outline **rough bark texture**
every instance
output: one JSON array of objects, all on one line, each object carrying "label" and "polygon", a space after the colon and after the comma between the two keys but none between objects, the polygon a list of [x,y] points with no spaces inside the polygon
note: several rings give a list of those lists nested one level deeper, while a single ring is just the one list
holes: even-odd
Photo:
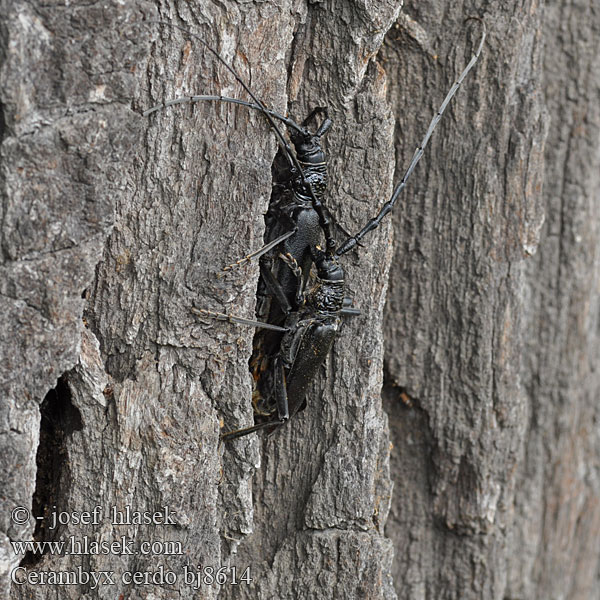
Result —
[{"label": "rough bark texture", "polygon": [[[396,242],[386,314],[386,384],[384,390],[394,446],[391,467],[396,488],[386,532],[395,545],[394,577],[399,598],[598,598],[599,555],[598,418],[598,235],[599,153],[598,142],[600,73],[596,63],[600,14],[588,3],[550,3],[544,8],[534,2],[511,6],[490,4],[483,13],[491,33],[477,71],[479,89],[469,84],[454,106],[466,106],[467,120],[446,118],[404,206],[396,214]],[[442,16],[440,3],[420,2],[405,6],[398,33],[385,48],[387,58],[410,76],[409,82],[391,88],[392,101],[402,105],[431,102],[441,85],[432,66],[448,55],[452,32],[468,9],[456,5]],[[421,126],[404,113],[397,124],[400,163]]]},{"label": "rough bark texture", "polygon": [[522,461],[519,465],[511,546],[521,549],[521,560],[516,555],[509,561],[510,598],[600,599],[600,423],[600,322],[600,67],[597,60],[600,50],[600,12],[595,4],[578,1],[570,3],[549,2],[546,8],[543,28],[546,44],[544,63],[544,92],[552,123],[546,144],[544,178],[546,221],[538,253],[525,270],[524,317],[525,342],[522,375],[528,412],[528,428]]},{"label": "rough bark texture", "polygon": [[[386,406],[390,415],[393,444],[394,500],[387,533],[395,542],[394,572],[399,598],[503,598],[506,589],[508,541],[514,510],[515,474],[522,457],[527,421],[527,402],[521,372],[526,281],[525,266],[538,244],[544,214],[541,194],[545,129],[541,88],[541,12],[535,2],[518,3],[487,3],[476,12],[488,23],[489,34],[480,63],[441,124],[427,157],[396,216],[396,242],[386,314]],[[402,164],[430,114],[466,58],[455,40],[463,35],[461,22],[472,4],[457,3],[448,11],[441,2],[419,2],[406,7],[398,30],[390,37],[384,53],[395,69],[408,74],[408,79],[391,86],[391,99],[398,107],[416,107],[424,117],[401,115],[397,127],[398,164]]]},{"label": "rough bark texture", "polygon": [[[18,599],[235,598],[600,599],[598,540],[600,525],[598,398],[599,233],[600,15],[590,3],[523,3],[401,1],[135,2],[80,5],[3,1],[0,26],[1,403],[0,596]],[[252,423],[252,382],[247,368],[254,331],[244,326],[195,319],[191,305],[253,318],[258,270],[253,263],[223,275],[220,268],[261,245],[277,144],[261,114],[219,103],[181,105],[142,118],[144,108],[176,96],[201,92],[248,97],[199,41],[172,27],[138,20],[161,19],[194,31],[227,58],[266,104],[301,121],[314,105],[327,106],[336,126],[325,138],[331,176],[326,203],[345,230],[357,231],[388,197],[438,105],[479,42],[480,26],[470,15],[484,18],[489,36],[480,60],[446,113],[394,214],[391,218],[343,260],[351,295],[362,316],[345,320],[340,337],[308,397],[308,408],[277,434],[219,444],[219,432]],[[10,543],[11,540],[131,540],[135,554],[17,556]],[[114,585],[11,584],[9,573],[23,561],[18,580],[34,572],[113,572]],[[236,565],[238,580],[249,565],[252,584],[186,583],[185,566],[191,570]],[[109,510],[172,511],[176,524],[113,524]],[[102,508],[99,525],[68,523],[51,530],[52,511],[89,511]],[[122,574],[170,572],[177,582],[123,583]],[[21,525],[11,512],[20,505],[33,512]],[[176,542],[145,554],[147,541]]]},{"label": "rough bark texture", "polygon": [[[0,337],[2,479],[0,564],[3,596],[8,597],[7,572],[20,562],[8,541],[29,539],[35,520],[11,519],[11,511],[18,506],[30,508],[36,484],[36,455],[39,440],[40,402],[64,372],[73,368],[82,355],[82,293],[91,282],[113,220],[115,198],[126,195],[126,180],[122,161],[139,135],[141,119],[126,108],[137,84],[130,67],[147,52],[135,39],[119,33],[119,21],[141,17],[139,10],[97,5],[80,8],[5,1],[0,4],[1,115],[0,182],[2,198],[1,216]],[[39,455],[52,455],[49,472],[39,474],[47,489],[60,490],[60,494],[43,497],[44,510],[70,496],[67,508],[87,494],[75,478],[69,480],[69,469],[77,476],[67,444],[69,435],[66,421],[55,425],[65,435],[55,434]],[[84,420],[82,438],[89,439],[90,432],[102,435],[104,419]],[[88,457],[82,467],[101,473],[104,466]],[[50,401],[58,419],[61,402]],[[97,401],[91,396],[86,401],[92,405]],[[52,593],[47,587],[37,593]]]}]

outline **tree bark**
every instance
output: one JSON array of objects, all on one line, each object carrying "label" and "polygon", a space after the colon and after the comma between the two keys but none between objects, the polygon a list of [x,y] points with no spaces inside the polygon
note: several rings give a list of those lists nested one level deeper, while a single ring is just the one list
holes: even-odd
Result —
[{"label": "tree bark", "polygon": [[[459,599],[600,598],[597,537],[600,527],[598,396],[598,165],[600,16],[589,3],[481,3],[320,1],[173,3],[137,2],[78,6],[4,2],[0,30],[0,188],[2,192],[2,439],[1,557],[4,596],[17,599],[346,598]],[[348,288],[362,314],[347,320],[307,398],[307,408],[273,436],[255,435],[220,444],[219,433],[252,424],[252,381],[248,368],[254,329],[195,317],[192,306],[254,318],[258,269],[254,262],[224,274],[221,268],[262,245],[277,143],[263,116],[219,101],[176,105],[143,118],[145,108],[177,96],[213,93],[249,99],[241,87],[201,42],[176,27],[191,30],[228,60],[265,104],[301,122],[314,106],[327,106],[335,125],[325,139],[330,178],[326,201],[339,226],[353,234],[378,211],[406,167],[431,118],[478,45],[482,25],[466,17],[482,17],[489,33],[480,59],[452,101],[394,212],[357,250],[342,257]],[[128,550],[83,555],[55,553],[17,555],[11,541],[122,542]],[[112,577],[73,586],[22,580],[37,574],[78,570]],[[166,522],[115,524],[114,515],[126,510],[170,514]],[[99,506],[97,524],[77,523],[74,515]],[[208,568],[225,566],[226,585],[217,585]],[[234,566],[238,581],[249,566],[250,583],[231,584]],[[71,521],[51,529],[55,510]],[[25,523],[14,511],[16,506],[32,511]]]},{"label": "tree bark", "polygon": [[[541,193],[546,122],[541,91],[541,11],[534,1],[521,4],[487,4],[481,15],[490,30],[481,60],[439,127],[424,164],[396,215],[396,242],[386,312],[386,382],[384,391],[395,450],[391,458],[395,485],[393,507],[386,531],[395,543],[394,579],[405,584],[397,587],[399,598],[506,598],[508,559],[514,548],[507,542],[512,526],[516,473],[522,457],[527,421],[527,401],[521,372],[525,311],[526,265],[538,246],[544,215]],[[441,2],[423,2],[406,5],[395,40],[386,45],[385,53],[394,70],[408,73],[408,81],[391,86],[392,101],[399,107],[428,107],[437,104],[465,59],[455,43],[469,8],[461,3],[447,11]],[[405,162],[413,141],[424,128],[422,119],[402,114],[397,123],[398,163]]]}]

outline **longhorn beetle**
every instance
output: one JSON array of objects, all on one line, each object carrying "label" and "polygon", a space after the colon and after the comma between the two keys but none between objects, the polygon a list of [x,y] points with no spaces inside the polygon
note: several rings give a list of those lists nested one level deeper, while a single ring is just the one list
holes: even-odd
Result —
[{"label": "longhorn beetle", "polygon": [[[192,309],[195,314],[247,325],[275,332],[280,336],[272,354],[261,357],[253,369],[262,395],[268,393],[273,410],[267,412],[262,420],[259,412],[256,425],[221,435],[223,440],[231,440],[265,428],[273,431],[304,407],[308,386],[327,357],[340,326],[341,316],[347,309],[345,299],[345,275],[338,259],[357,245],[363,237],[376,228],[393,208],[408,179],[422,156],[432,134],[443,113],[482,51],[486,35],[485,24],[478,17],[469,17],[481,22],[483,31],[479,45],[468,64],[450,89],[431,122],[407,169],[390,198],[375,217],[371,218],[357,234],[349,236],[338,247],[331,232],[331,221],[320,199],[315,193],[298,160],[275,124],[274,117],[284,122],[287,118],[267,109],[229,65],[197,35],[168,22],[159,22],[182,30],[202,43],[234,75],[251,97],[255,104],[231,98],[208,96],[199,96],[170,101],[147,110],[146,115],[164,106],[190,100],[220,100],[240,104],[260,111],[267,118],[283,149],[291,166],[290,172],[298,175],[299,181],[291,183],[296,195],[305,193],[318,216],[319,227],[323,230],[326,242],[324,250],[311,241],[306,249],[316,268],[316,276],[310,289],[305,289],[301,268],[293,255],[280,256],[296,277],[295,283],[296,305],[291,307],[281,281],[269,270],[270,275],[263,275],[266,285],[284,316],[282,325],[244,319],[235,316],[198,309]],[[298,231],[300,226],[291,222],[297,227],[263,247],[253,255],[262,256]],[[324,129],[327,116],[319,130]]]}]

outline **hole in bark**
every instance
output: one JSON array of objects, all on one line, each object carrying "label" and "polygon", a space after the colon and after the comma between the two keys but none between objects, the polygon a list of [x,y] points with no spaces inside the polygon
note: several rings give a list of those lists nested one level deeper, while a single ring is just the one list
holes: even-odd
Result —
[{"label": "hole in bark", "polygon": [[[64,374],[58,379],[56,387],[48,392],[40,407],[41,418],[40,427],[40,438],[36,457],[37,471],[36,487],[32,501],[32,514],[37,520],[33,537],[34,541],[54,541],[59,535],[57,529],[49,530],[52,523],[50,516],[54,510],[60,510],[59,505],[60,499],[64,497],[64,484],[69,478],[69,467],[67,457],[66,441],[72,433],[83,428],[80,412],[72,403],[71,392]],[[29,567],[38,563],[44,554],[28,551],[21,562],[21,566]]]},{"label": "hole in bark", "polygon": [[[275,403],[268,393],[264,399],[262,393],[265,389],[269,390],[272,385],[271,368],[264,369],[266,357],[276,354],[280,345],[282,337],[281,333],[264,330],[256,328],[253,339],[253,352],[249,360],[249,369],[255,382],[253,396],[255,415],[274,415],[276,410]],[[283,152],[279,147],[271,165],[272,183],[272,192],[267,213],[264,215],[265,225],[264,243],[270,242],[283,232],[278,230],[278,223],[271,212],[276,205],[284,200],[284,192],[289,186],[288,163]],[[279,309],[277,302],[272,300],[262,275],[257,284],[256,297],[257,295],[256,314],[257,320],[273,322],[282,326],[286,315]],[[255,422],[262,420],[259,416]]]}]

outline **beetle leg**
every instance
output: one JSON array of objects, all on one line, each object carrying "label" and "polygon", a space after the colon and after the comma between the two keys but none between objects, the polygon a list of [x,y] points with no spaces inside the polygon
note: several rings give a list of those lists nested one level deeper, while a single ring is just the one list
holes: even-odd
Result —
[{"label": "beetle leg", "polygon": [[232,431],[221,435],[220,438],[221,441],[227,441],[239,438],[250,434],[260,430],[278,424],[271,422],[265,422],[253,426]]},{"label": "beetle leg", "polygon": [[297,231],[297,227],[272,241],[262,247],[231,264],[224,267],[222,270],[225,271],[231,270],[236,267],[246,263],[255,258],[257,258],[265,254],[273,248],[293,235]]},{"label": "beetle leg", "polygon": [[296,277],[298,283],[297,287],[296,296],[296,302],[299,307],[303,304],[303,295],[305,283],[302,270],[299,266],[297,260],[288,252],[284,254],[282,253],[279,254],[279,258],[287,265]]},{"label": "beetle leg", "polygon": [[276,401],[279,421],[282,423],[286,422],[289,418],[289,409],[284,367],[282,359],[279,355],[274,361],[275,375],[275,385]]},{"label": "beetle leg", "polygon": [[343,307],[340,312],[341,315],[346,316],[357,316],[361,314],[361,310],[356,308],[352,307],[352,302],[353,302],[352,298],[348,297],[344,297],[343,302]]},{"label": "beetle leg", "polygon": [[267,289],[278,302],[281,309],[284,314],[288,314],[291,312],[292,308],[281,285],[275,277],[268,266],[261,264],[260,269],[263,280]]},{"label": "beetle leg", "polygon": [[236,316],[203,309],[199,309],[194,307],[190,307],[191,312],[200,317],[208,317],[217,320],[246,325],[258,328],[267,329],[280,332],[286,332],[290,329],[268,323],[251,320]]}]

